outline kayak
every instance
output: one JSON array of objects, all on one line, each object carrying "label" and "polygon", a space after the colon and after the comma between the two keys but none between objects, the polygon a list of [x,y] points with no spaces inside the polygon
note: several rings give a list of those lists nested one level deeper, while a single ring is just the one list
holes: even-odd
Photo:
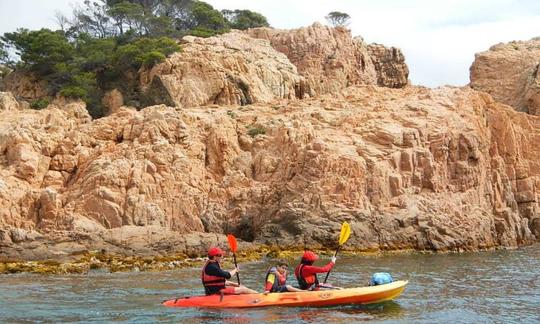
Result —
[{"label": "kayak", "polygon": [[391,300],[399,296],[403,291],[408,281],[398,281],[382,285],[365,287],[311,291],[262,294],[224,295],[216,295],[185,297],[164,301],[162,304],[169,307],[197,307],[220,308],[244,308],[278,306],[287,307],[310,306],[329,306],[353,304],[371,304]]}]

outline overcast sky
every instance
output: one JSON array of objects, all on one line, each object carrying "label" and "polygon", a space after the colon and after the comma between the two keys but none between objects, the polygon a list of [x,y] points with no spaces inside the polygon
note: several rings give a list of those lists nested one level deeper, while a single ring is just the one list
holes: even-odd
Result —
[{"label": "overcast sky", "polygon": [[[442,1],[422,0],[282,0],[206,0],[218,9],[250,9],[261,13],[266,16],[273,27],[287,29],[309,25],[316,21],[325,23],[324,16],[331,11],[340,11],[348,13],[352,17],[350,26],[353,36],[360,35],[369,43],[373,42],[401,48],[404,53],[410,72],[410,78],[413,83],[432,87],[446,84],[457,85],[466,85],[469,81],[469,68],[474,59],[474,53],[486,50],[493,44],[515,40],[526,40],[540,35],[540,1],[526,0],[449,0]],[[83,2],[81,0],[0,0],[0,34],[22,27],[33,29],[44,27],[56,28],[54,16],[56,10],[69,14],[74,4]]]}]

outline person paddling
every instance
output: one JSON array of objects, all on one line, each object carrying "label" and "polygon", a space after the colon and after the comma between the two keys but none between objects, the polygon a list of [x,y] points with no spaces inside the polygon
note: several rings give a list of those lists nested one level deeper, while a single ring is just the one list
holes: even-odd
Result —
[{"label": "person paddling", "polygon": [[297,292],[302,290],[286,284],[288,264],[284,261],[279,261],[276,266],[271,267],[266,273],[265,286],[265,290],[264,294],[272,293],[291,292]]},{"label": "person paddling", "polygon": [[236,268],[230,271],[226,271],[222,270],[219,263],[225,252],[218,247],[211,247],[208,252],[208,260],[203,267],[201,273],[201,277],[205,292],[206,295],[221,294],[227,295],[248,294],[255,294],[258,292],[238,284],[227,280],[237,273],[240,269]]},{"label": "person paddling", "polygon": [[303,290],[318,290],[324,285],[320,285],[316,274],[319,273],[326,273],[332,269],[336,262],[336,258],[334,255],[331,260],[328,264],[323,267],[317,267],[312,264],[318,259],[318,255],[311,251],[305,251],[302,257],[301,262],[295,269],[295,275],[298,281],[299,288]]}]

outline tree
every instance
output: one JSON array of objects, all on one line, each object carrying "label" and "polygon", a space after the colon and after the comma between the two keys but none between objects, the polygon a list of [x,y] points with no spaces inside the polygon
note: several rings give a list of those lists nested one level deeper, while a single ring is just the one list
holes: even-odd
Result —
[{"label": "tree", "polygon": [[346,13],[339,12],[335,11],[328,13],[328,15],[324,17],[332,26],[337,27],[343,27],[348,25],[351,17]]},{"label": "tree", "polygon": [[227,22],[225,18],[220,11],[213,8],[210,4],[200,1],[195,1],[191,6],[191,14],[193,19],[195,23],[195,28],[204,28],[212,30],[219,32],[226,30],[228,26]]},{"label": "tree", "polygon": [[68,17],[63,14],[62,12],[58,11],[56,11],[54,16],[55,20],[55,21],[63,32],[67,32],[69,27],[71,24],[71,23]]},{"label": "tree", "polygon": [[118,67],[130,67],[137,69],[144,65],[145,66],[151,66],[162,61],[169,55],[181,49],[174,40],[166,37],[162,37],[160,38],[141,38],[131,43],[118,47],[113,58],[113,64]]},{"label": "tree", "polygon": [[115,30],[112,17],[107,13],[108,7],[105,0],[96,1],[84,0],[83,6],[76,8],[73,12],[74,18],[71,22],[70,30],[70,34],[78,35],[83,34],[88,34],[98,38],[104,38],[117,35]]},{"label": "tree", "polygon": [[16,54],[25,66],[43,76],[47,75],[53,72],[56,64],[63,63],[71,59],[74,49],[67,39],[62,31],[52,31],[48,29],[42,29],[38,31],[30,31],[26,29],[19,29],[15,32],[11,33],[6,33],[0,38],[7,46],[13,48]]},{"label": "tree", "polygon": [[11,70],[8,66],[10,65],[10,62],[8,52],[6,48],[5,49],[5,45],[1,40],[0,42],[0,82],[3,78],[3,77],[7,75]]},{"label": "tree", "polygon": [[248,10],[222,10],[223,15],[229,23],[229,26],[234,29],[238,29],[243,30],[250,28],[263,27],[269,27],[266,17],[256,12]]},{"label": "tree", "polygon": [[147,25],[146,23],[147,17],[146,13],[144,9],[141,5],[135,3],[131,3],[126,1],[121,2],[117,3],[107,9],[107,14],[111,16],[114,20],[117,27],[120,35],[124,35],[124,30],[133,30],[140,35],[147,34]]},{"label": "tree", "polygon": [[7,48],[6,50],[6,45],[0,39],[0,64],[4,64],[4,65],[8,63],[9,58]]}]

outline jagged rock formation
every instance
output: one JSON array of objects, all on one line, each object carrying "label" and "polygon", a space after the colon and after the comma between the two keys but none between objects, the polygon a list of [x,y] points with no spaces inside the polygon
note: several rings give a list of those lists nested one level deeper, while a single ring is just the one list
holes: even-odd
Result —
[{"label": "jagged rock formation", "polygon": [[308,27],[292,30],[281,30],[269,28],[260,28],[252,29],[244,33],[235,31],[211,38],[183,37],[183,52],[174,54],[163,63],[149,70],[143,70],[140,74],[142,92],[145,93],[144,105],[153,104],[163,104],[187,107],[213,104],[232,105],[237,104],[242,105],[268,102],[278,99],[303,98],[320,94],[336,92],[351,85],[365,85],[370,84],[396,88],[407,85],[408,69],[400,50],[375,44],[367,45],[359,38],[352,38],[349,30],[342,28],[333,28],[317,24]]},{"label": "jagged rock formation", "polygon": [[262,40],[257,40],[238,32],[232,32],[223,35],[207,38],[188,36],[183,38],[182,51],[174,54],[164,62],[152,68],[141,72],[141,87],[147,98],[146,104],[162,103],[175,106],[187,107],[211,104],[233,105],[238,104],[244,105],[256,102],[266,102],[282,98],[296,98],[303,81],[296,68],[284,55],[276,51],[266,42]]},{"label": "jagged rock formation", "polygon": [[475,60],[470,70],[471,87],[478,90],[484,91],[492,95],[496,100],[514,107],[516,110],[526,112],[533,115],[540,115],[540,74],[539,70],[540,58],[540,39],[533,39],[529,41],[515,41],[505,44],[498,44],[493,46],[487,51],[476,54]]},{"label": "jagged rock formation", "polygon": [[[493,101],[490,96],[465,88],[444,88],[432,90],[419,87],[392,89],[368,86],[349,88],[338,94],[303,100],[291,100],[240,107],[173,108],[164,106],[149,107],[140,111],[126,107],[105,118],[91,121],[80,103],[52,106],[39,111],[8,109],[0,110],[0,237],[6,254],[20,244],[58,237],[60,242],[84,238],[87,247],[107,240],[142,246],[139,251],[184,249],[214,234],[233,232],[245,240],[284,247],[324,246],[333,242],[342,221],[350,221],[353,232],[347,247],[358,249],[403,249],[468,250],[530,243],[540,236],[538,205],[540,118],[519,113]],[[159,241],[145,239],[150,228],[159,237]]]},{"label": "jagged rock formation", "polygon": [[377,74],[377,85],[385,87],[396,88],[400,88],[406,86],[408,83],[408,68],[405,62],[405,58],[400,49],[394,47],[388,48],[379,44],[369,44],[367,47],[371,59],[375,67]]},{"label": "jagged rock formation", "polygon": [[337,92],[346,87],[353,85],[376,85],[395,88],[404,87],[408,82],[408,69],[401,51],[396,48],[388,48],[376,44],[366,45],[360,37],[352,38],[349,30],[344,28],[333,28],[316,23],[311,26],[292,30],[282,30],[270,28],[257,28],[248,30],[247,33],[253,37],[267,39],[276,50],[285,54],[298,69],[299,73],[307,79],[308,93],[312,95]]}]

